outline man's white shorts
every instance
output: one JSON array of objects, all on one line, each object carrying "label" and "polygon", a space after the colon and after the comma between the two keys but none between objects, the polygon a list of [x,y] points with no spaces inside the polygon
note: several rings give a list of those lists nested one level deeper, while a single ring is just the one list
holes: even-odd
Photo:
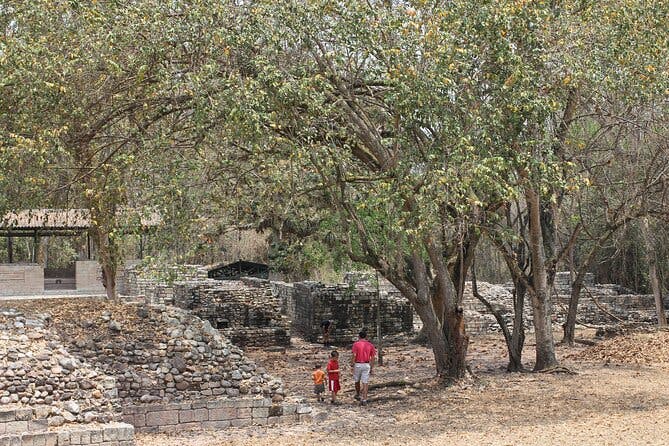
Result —
[{"label": "man's white shorts", "polygon": [[363,384],[367,384],[369,380],[370,372],[371,368],[369,363],[355,363],[353,373],[354,382],[362,382]]}]

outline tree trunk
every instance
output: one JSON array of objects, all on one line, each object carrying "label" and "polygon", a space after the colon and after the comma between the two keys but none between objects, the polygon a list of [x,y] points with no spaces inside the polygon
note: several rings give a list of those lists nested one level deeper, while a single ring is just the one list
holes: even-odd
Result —
[{"label": "tree trunk", "polygon": [[[593,245],[578,268],[577,274],[572,283],[567,319],[563,328],[564,333],[562,342],[568,345],[574,345],[575,339],[575,328],[578,306],[581,292],[583,289],[584,280],[587,272],[601,246],[611,237],[617,228],[609,228]],[[572,271],[574,268],[574,262],[572,259]]]},{"label": "tree trunk", "polygon": [[563,329],[564,333],[562,342],[570,346],[574,345],[575,333],[575,328],[577,312],[580,295],[582,289],[585,276],[585,270],[581,270],[577,275],[571,287],[570,298],[567,316]]},{"label": "tree trunk", "polygon": [[516,372],[524,370],[522,363],[522,352],[524,345],[525,338],[524,325],[524,316],[523,312],[525,301],[526,289],[520,280],[514,280],[514,312],[513,329],[510,342],[508,346],[509,354],[509,363],[507,367],[507,371],[512,372]]},{"label": "tree trunk", "polygon": [[552,330],[550,306],[548,301],[549,296],[545,287],[530,294],[532,304],[534,321],[536,346],[536,361],[534,369],[536,371],[544,370],[559,365],[555,353],[554,340]]},{"label": "tree trunk", "polygon": [[[522,321],[522,303],[524,300],[524,294],[521,300],[521,304],[520,319],[518,316],[516,294],[517,291],[514,288],[514,322],[513,320],[514,329],[513,333],[510,332],[506,322],[501,312],[495,308],[487,299],[478,292],[476,272],[476,266],[472,264],[471,274],[472,276],[471,282],[473,295],[492,313],[501,329],[504,336],[509,356],[509,363],[506,371],[513,372],[521,371],[523,369],[521,359],[524,340],[524,335]],[[520,321],[520,324],[516,323]]]},{"label": "tree trunk", "polygon": [[536,361],[534,371],[544,370],[558,365],[555,350],[554,340],[552,330],[550,297],[548,287],[546,264],[543,250],[540,202],[538,193],[529,186],[526,190],[526,197],[529,214],[529,229],[530,247],[529,252],[531,260],[532,280],[532,288],[530,292],[533,312],[533,323],[535,328],[536,350]]},{"label": "tree trunk", "polygon": [[649,277],[654,298],[658,321],[658,325],[661,327],[667,327],[667,321],[660,282],[657,269],[657,260],[655,252],[655,248],[654,237],[652,236],[648,218],[643,218],[641,223],[642,225],[642,231],[646,247],[648,267],[649,267]]},{"label": "tree trunk", "polygon": [[464,319],[464,311],[460,304],[464,288],[464,276],[473,256],[476,241],[468,238],[466,242],[458,245],[458,253],[456,257],[457,269],[449,269],[445,260],[451,256],[444,253],[444,247],[437,244],[432,240],[428,240],[426,244],[427,252],[430,258],[434,272],[432,292],[432,307],[434,312],[441,321],[441,336],[446,344],[447,358],[447,364],[444,377],[448,383],[465,377],[467,370],[466,357],[469,339],[466,333]]},{"label": "tree trunk", "polygon": [[118,248],[114,240],[100,227],[93,226],[91,229],[92,236],[97,248],[98,260],[101,267],[102,277],[102,283],[106,292],[107,298],[115,301],[118,297],[116,287],[116,277],[118,257]]},{"label": "tree trunk", "polygon": [[449,348],[440,323],[430,303],[422,304],[419,302],[413,302],[414,307],[423,324],[423,330],[432,349],[434,355],[437,374],[441,377],[448,377],[450,365],[449,360]]},{"label": "tree trunk", "polygon": [[447,371],[447,378],[451,380],[456,380],[464,378],[467,370],[466,357],[468,348],[469,338],[465,331],[464,312],[460,306],[453,310],[447,310],[444,321],[443,330],[449,353]]},{"label": "tree trunk", "polygon": [[116,268],[109,265],[101,264],[102,272],[102,281],[105,288],[108,299],[113,300],[118,298],[115,279],[116,273]]},{"label": "tree trunk", "polygon": [[[544,260],[549,259],[553,259],[556,255],[556,247],[557,229],[556,225],[554,205],[550,203],[540,202],[540,216],[542,243],[544,251]],[[555,268],[553,267],[546,271],[547,277],[547,281],[549,288],[553,284],[555,273]]]},{"label": "tree trunk", "polygon": [[449,383],[465,377],[467,370],[466,357],[469,339],[465,331],[463,311],[446,311],[443,325],[436,314],[431,299],[421,300],[409,299],[423,323],[423,331],[426,336],[434,355],[437,375]]}]

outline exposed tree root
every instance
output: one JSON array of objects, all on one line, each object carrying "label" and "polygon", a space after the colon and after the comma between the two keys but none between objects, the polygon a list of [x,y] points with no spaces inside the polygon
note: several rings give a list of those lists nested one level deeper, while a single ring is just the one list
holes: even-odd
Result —
[{"label": "exposed tree root", "polygon": [[558,374],[565,373],[563,374],[575,375],[579,374],[575,371],[566,367],[562,366],[556,366],[546,369],[537,371],[537,373]]},{"label": "exposed tree root", "polygon": [[[392,381],[377,383],[373,383],[369,384],[369,390],[382,389],[386,388],[401,387],[412,387],[428,380],[418,381],[394,380],[396,381]],[[347,393],[354,392],[354,389],[348,388],[343,390],[339,393]]]},{"label": "exposed tree root", "polygon": [[395,381],[391,381],[382,383],[370,384],[369,387],[370,390],[387,388],[398,387],[403,387],[412,386],[418,383],[416,382],[411,382],[403,380],[399,380]]}]

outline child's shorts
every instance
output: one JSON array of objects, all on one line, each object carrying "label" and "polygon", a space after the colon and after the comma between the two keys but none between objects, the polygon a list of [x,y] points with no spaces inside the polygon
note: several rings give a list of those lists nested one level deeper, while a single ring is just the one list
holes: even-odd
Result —
[{"label": "child's shorts", "polygon": [[340,389],[340,384],[339,380],[335,380],[331,379],[328,382],[328,390],[331,392],[338,392]]},{"label": "child's shorts", "polygon": [[320,383],[322,384],[315,384],[314,387],[314,393],[318,395],[324,392],[325,388],[324,383]]}]

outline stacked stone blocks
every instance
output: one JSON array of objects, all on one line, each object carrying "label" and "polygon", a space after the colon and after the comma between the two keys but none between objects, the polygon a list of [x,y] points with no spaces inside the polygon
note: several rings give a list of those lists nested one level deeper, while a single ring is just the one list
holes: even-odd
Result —
[{"label": "stacked stone blocks", "polygon": [[379,293],[374,289],[343,284],[330,285],[307,281],[288,285],[274,281],[271,285],[274,294],[280,298],[281,307],[292,321],[292,329],[314,343],[319,340],[322,332],[320,325],[322,321],[329,320],[334,323],[329,336],[334,344],[347,344],[357,337],[357,333],[363,328],[374,331],[377,323],[377,308],[380,304],[380,321],[382,335],[389,335],[413,331],[413,311],[408,301],[397,293],[384,291]]},{"label": "stacked stone blocks", "polygon": [[172,432],[190,429],[199,429],[212,430],[253,425],[269,425],[286,422],[311,420],[311,408],[304,403],[284,401],[274,404],[270,398],[255,398],[257,399],[213,400],[198,400],[180,403],[129,406],[124,409],[124,421],[134,426],[138,432]]},{"label": "stacked stone blocks", "polygon": [[147,302],[154,304],[164,304],[169,305],[173,304],[174,294],[174,284],[178,282],[197,281],[207,279],[207,269],[201,265],[185,265],[153,266],[131,265],[123,270],[117,279],[118,287],[120,294],[128,296],[144,296]]},{"label": "stacked stone blocks", "polygon": [[251,361],[245,358],[241,349],[234,345],[208,322],[182,309],[170,306],[125,305],[126,317],[136,312],[135,327],[123,326],[114,319],[118,310],[102,312],[102,318],[80,322],[94,331],[104,330],[107,324],[115,329],[109,329],[109,336],[82,342],[75,342],[69,347],[74,354],[115,378],[119,399],[125,403],[192,399],[224,396],[233,398],[248,394],[272,396],[283,392],[280,381],[274,379]]},{"label": "stacked stone blocks", "polygon": [[82,422],[89,423],[94,421],[103,422],[112,421],[114,417],[113,401],[117,396],[114,379],[93,369],[90,365],[74,357],[61,342],[59,337],[48,328],[49,316],[25,315],[14,309],[0,310],[0,406],[20,405],[38,407],[42,410],[48,409],[41,418],[48,419],[50,426],[58,426],[64,423]]},{"label": "stacked stone blocks", "polygon": [[[584,285],[579,301],[577,320],[586,324],[601,325],[616,323],[620,320],[635,323],[656,323],[657,319],[653,296],[635,293],[616,284],[595,284],[593,274],[586,274]],[[500,329],[494,317],[480,301],[474,297],[471,291],[471,284],[467,282],[463,302],[466,315],[467,333],[481,334],[499,331]],[[501,312],[508,325],[513,322],[513,284],[494,285],[479,281],[479,292],[495,306]],[[551,296],[551,301],[553,308],[553,321],[556,325],[565,323],[571,292],[571,276],[569,272],[557,272]],[[529,294],[526,294],[523,312],[524,325],[529,332],[533,329],[532,322],[533,318]],[[665,308],[669,309],[669,302],[665,302]]]},{"label": "stacked stone blocks", "polygon": [[48,412],[39,408],[6,408],[0,410],[0,446],[59,446],[82,445],[117,446],[134,446],[134,429],[132,425],[124,423],[112,423],[89,425],[67,425],[56,429],[49,430],[47,419],[42,415]]},{"label": "stacked stone blocks", "polygon": [[42,294],[44,290],[44,271],[41,265],[37,264],[0,264],[0,295],[32,295]]},{"label": "stacked stone blocks", "polygon": [[227,337],[236,345],[245,346],[286,346],[290,344],[290,321],[281,314],[281,302],[272,293],[267,284],[254,288],[239,281],[221,281],[211,279],[207,280],[175,283],[174,291],[174,305],[190,311],[199,317],[207,320]]}]

